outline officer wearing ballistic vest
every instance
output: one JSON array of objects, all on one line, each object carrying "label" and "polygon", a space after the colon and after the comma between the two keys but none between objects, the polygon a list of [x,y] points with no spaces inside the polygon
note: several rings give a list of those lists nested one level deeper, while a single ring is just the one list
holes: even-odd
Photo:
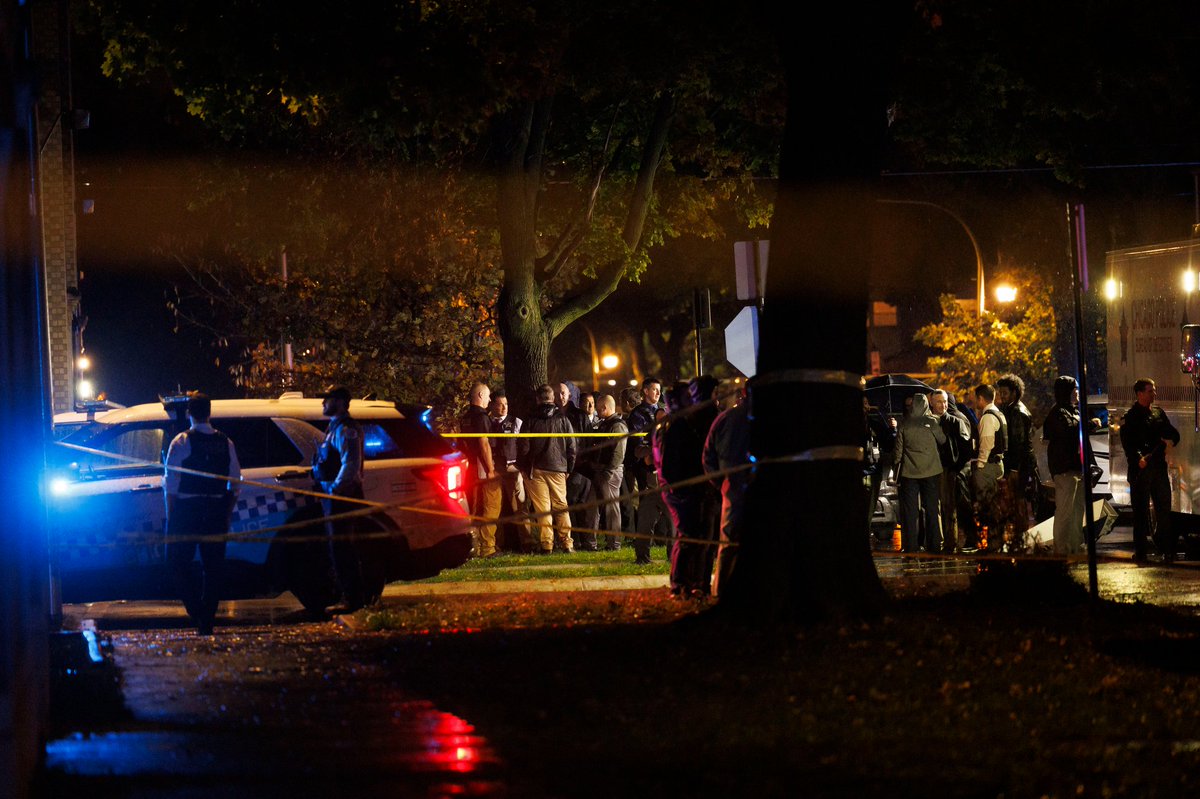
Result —
[{"label": "officer wearing ballistic vest", "polygon": [[[166,559],[179,594],[199,635],[211,635],[221,594],[227,535],[241,475],[240,466],[232,440],[209,424],[211,401],[205,394],[195,393],[188,397],[187,410],[190,428],[172,439],[167,454],[164,487],[167,516],[166,539]],[[194,573],[192,563],[198,547],[200,557],[201,573]]]},{"label": "officer wearing ballistic vest", "polygon": [[[363,499],[364,440],[361,426],[349,414],[351,395],[347,388],[338,386],[321,395],[323,399],[322,413],[330,418],[325,437],[314,457],[312,474],[321,492],[341,497]],[[330,555],[341,596],[340,601],[327,610],[332,613],[353,612],[363,607],[367,600],[362,561],[362,548],[355,538],[357,531],[357,517],[327,519],[326,526]],[[322,498],[322,506],[327,517],[359,510],[362,506],[357,503]]]}]

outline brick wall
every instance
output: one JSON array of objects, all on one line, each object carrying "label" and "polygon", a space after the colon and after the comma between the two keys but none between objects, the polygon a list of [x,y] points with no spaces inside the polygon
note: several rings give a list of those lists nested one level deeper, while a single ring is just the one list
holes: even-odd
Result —
[{"label": "brick wall", "polygon": [[64,0],[42,0],[32,4],[33,52],[41,83],[37,106],[38,186],[42,232],[44,283],[46,293],[52,410],[56,413],[73,409],[74,401],[74,372],[75,354],[73,318],[78,308],[73,145],[73,120],[69,73],[68,16]]}]

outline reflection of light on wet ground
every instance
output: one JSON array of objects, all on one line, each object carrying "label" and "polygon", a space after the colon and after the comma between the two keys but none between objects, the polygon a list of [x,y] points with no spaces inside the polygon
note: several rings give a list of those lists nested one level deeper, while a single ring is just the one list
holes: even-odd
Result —
[{"label": "reflection of light on wet ground", "polygon": [[274,776],[321,775],[337,773],[346,768],[358,769],[470,775],[484,765],[496,765],[499,761],[494,752],[471,724],[424,701],[404,702],[393,711],[389,734],[373,733],[369,742],[365,736],[330,730],[323,734],[295,735],[283,729],[273,736],[268,730],[124,731],[72,735],[46,744],[48,769],[83,776],[160,777],[165,776],[233,776],[253,774],[258,778]]},{"label": "reflection of light on wet ground", "polygon": [[450,771],[461,774],[470,773],[484,763],[497,763],[497,759],[484,738],[475,734],[474,726],[454,715],[436,710],[430,703],[406,703],[404,710],[421,718],[424,731],[424,749],[421,756],[408,761],[413,767],[436,771]]},{"label": "reflection of light on wet ground", "polygon": [[[1099,571],[1098,584],[1102,598],[1120,602],[1146,602],[1186,609],[1193,613],[1200,612],[1200,570],[1187,567],[1139,566],[1132,563],[1108,563]],[[1071,570],[1076,580],[1086,585],[1088,580],[1086,565],[1078,565]]]},{"label": "reflection of light on wet ground", "polygon": [[490,744],[469,721],[407,694],[387,668],[359,660],[353,643],[319,628],[293,627],[198,639],[187,633],[160,631],[127,633],[116,640],[116,660],[123,673],[123,699],[131,717],[116,718],[96,732],[66,736],[46,744],[47,773],[84,793],[118,779],[123,785],[166,784],[183,786],[194,778],[205,785],[198,793],[163,791],[156,796],[204,795],[264,798],[340,794],[348,774],[357,783],[393,786],[401,796],[489,796],[504,793],[503,766]]}]

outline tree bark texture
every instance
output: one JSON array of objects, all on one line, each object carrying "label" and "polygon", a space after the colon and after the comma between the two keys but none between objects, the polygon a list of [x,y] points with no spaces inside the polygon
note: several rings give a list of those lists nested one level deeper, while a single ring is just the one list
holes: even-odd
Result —
[{"label": "tree bark texture", "polygon": [[750,385],[753,413],[751,450],[758,461],[797,455],[814,458],[784,465],[763,463],[747,493],[747,520],[735,575],[722,591],[722,604],[757,619],[872,615],[886,598],[874,566],[869,545],[861,459],[822,458],[822,447],[861,448],[865,442],[861,384],[819,380],[822,371],[862,375],[865,367],[867,291],[874,178],[878,177],[886,115],[877,10],[870,4],[852,3],[805,13],[805,20],[780,20],[789,89],[788,115],[781,157],[780,193],[771,226],[771,258],[761,330],[758,373]]},{"label": "tree bark texture", "polygon": [[[546,132],[550,122],[550,98],[542,98],[497,121],[492,137],[497,156],[497,207],[504,276],[499,309],[501,337],[504,343],[505,385],[516,414],[525,418],[533,405],[532,391],[546,381],[550,343],[569,325],[595,308],[617,288],[626,271],[626,259],[617,259],[598,268],[596,279],[585,283],[581,289],[547,309],[543,307],[544,285],[552,273],[539,268],[537,209]],[[659,97],[642,146],[642,155],[623,227],[623,240],[630,254],[637,250],[652,203],[655,177],[663,156],[675,108],[674,97],[667,92]],[[586,230],[592,210],[589,202],[582,218],[569,228],[573,242],[564,248],[552,247],[555,263],[569,256],[581,239],[573,231]]]}]

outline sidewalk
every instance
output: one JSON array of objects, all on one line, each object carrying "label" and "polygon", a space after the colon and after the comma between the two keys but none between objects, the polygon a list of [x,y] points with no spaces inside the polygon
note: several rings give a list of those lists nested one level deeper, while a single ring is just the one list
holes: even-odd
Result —
[{"label": "sidewalk", "polygon": [[656,589],[669,587],[669,576],[665,574],[641,575],[543,578],[523,580],[496,580],[430,583],[394,583],[387,586],[383,593],[384,600],[392,598],[427,597],[442,595],[495,594],[508,593],[527,593]]}]

